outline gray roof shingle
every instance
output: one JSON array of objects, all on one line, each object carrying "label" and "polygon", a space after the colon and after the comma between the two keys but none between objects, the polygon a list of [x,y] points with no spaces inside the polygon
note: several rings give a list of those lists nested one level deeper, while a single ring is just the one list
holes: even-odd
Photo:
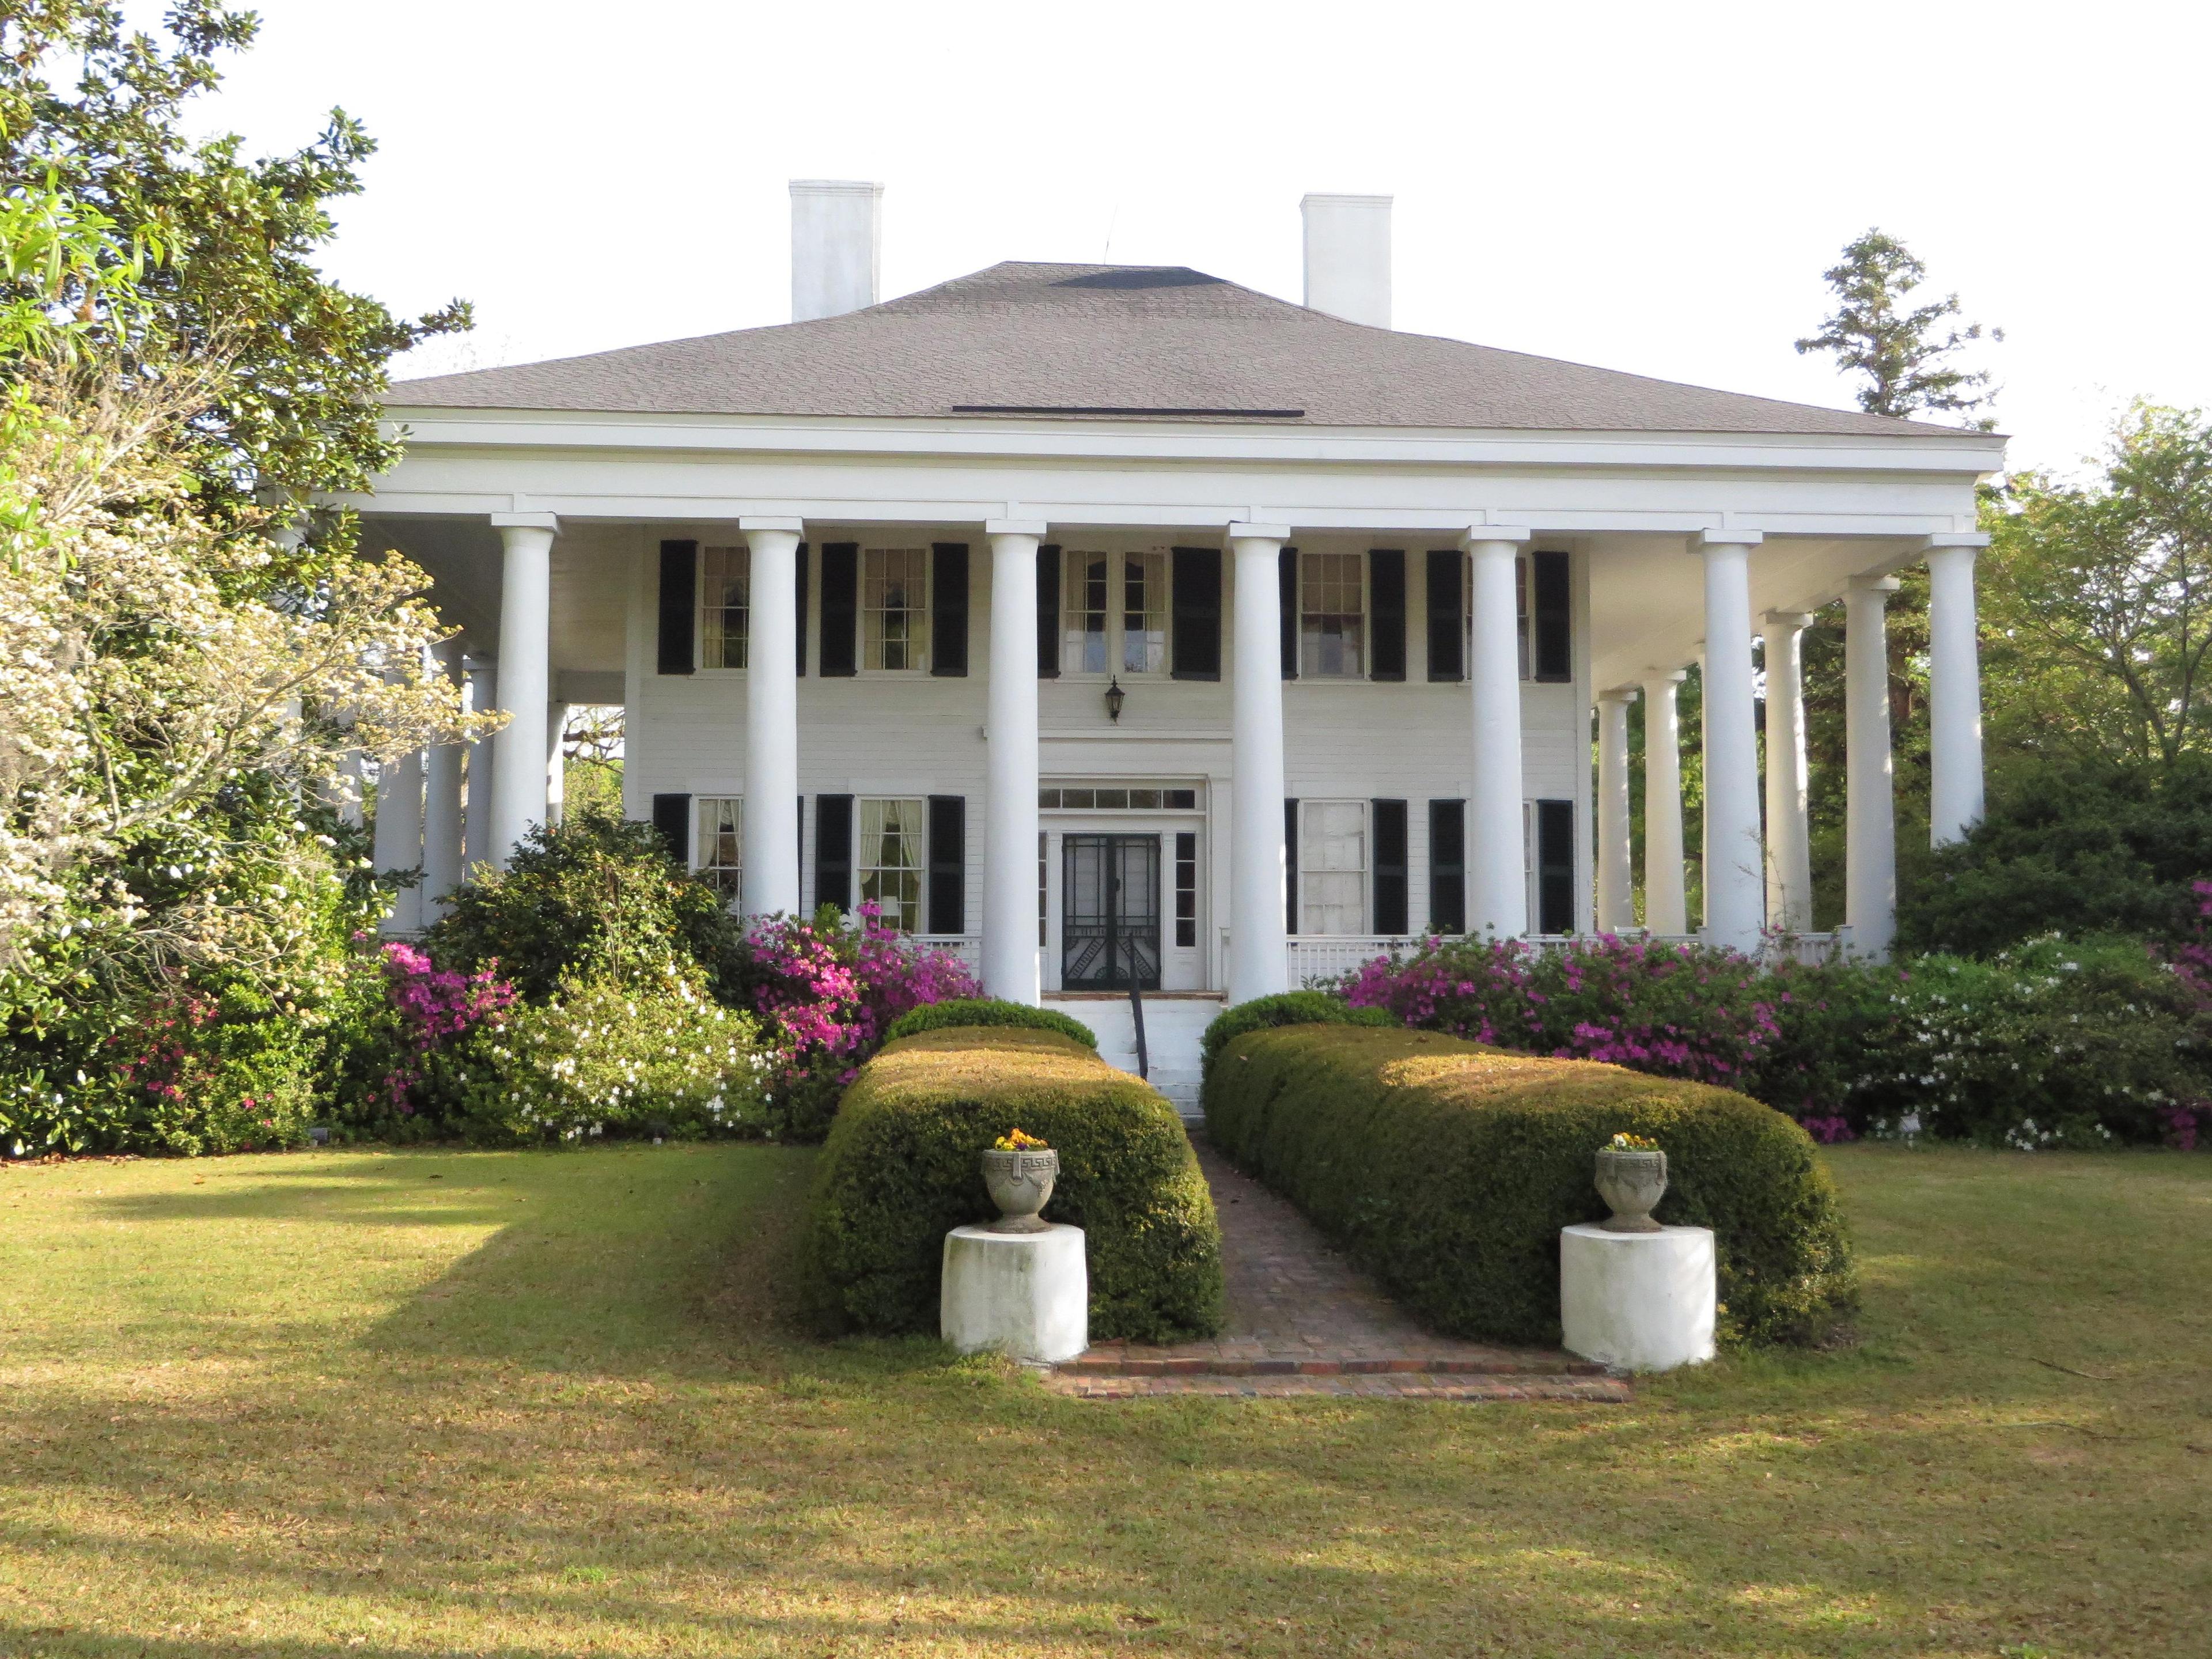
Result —
[{"label": "gray roof shingle", "polygon": [[1350,324],[1189,269],[1010,262],[844,316],[396,383],[386,398],[393,407],[925,418],[1001,414],[1121,415],[1321,426],[1894,435],[1954,433],[1954,428],[1711,390],[1452,340]]}]

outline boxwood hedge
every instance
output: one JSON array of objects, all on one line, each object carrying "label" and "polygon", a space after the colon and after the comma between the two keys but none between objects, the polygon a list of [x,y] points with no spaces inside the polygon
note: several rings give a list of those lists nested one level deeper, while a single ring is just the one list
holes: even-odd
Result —
[{"label": "boxwood hedge", "polygon": [[1401,1023],[1381,1007],[1352,1007],[1340,996],[1314,990],[1297,990],[1250,1000],[1228,1008],[1210,1022],[1201,1037],[1201,1062],[1209,1072],[1223,1049],[1235,1038],[1249,1031],[1283,1026],[1324,1023],[1394,1027]]},{"label": "boxwood hedge", "polygon": [[1223,1293],[1219,1230],[1210,1193],[1176,1112],[1155,1090],[1059,1033],[1003,1026],[939,1030],[887,1043],[848,1086],[822,1152],[811,1194],[805,1257],[813,1301],[841,1328],[884,1333],[937,1330],[943,1237],[954,1225],[996,1218],[980,1174],[980,1152],[1015,1127],[1042,1138],[1060,1153],[1060,1175],[1044,1217],[1085,1229],[1092,1338],[1156,1340],[1218,1328]]},{"label": "boxwood hedge", "polygon": [[884,1035],[889,1042],[932,1030],[957,1027],[1016,1027],[1056,1031],[1094,1050],[1098,1043],[1095,1034],[1079,1021],[1059,1011],[999,999],[981,997],[954,999],[916,1006],[895,1020]]},{"label": "boxwood hedge", "polygon": [[1505,1053],[1435,1033],[1331,1024],[1259,1030],[1233,1039],[1209,1069],[1204,1095],[1207,1134],[1231,1159],[1293,1202],[1426,1322],[1451,1334],[1530,1342],[1559,1341],[1559,1229],[1608,1213],[1593,1187],[1594,1154],[1617,1131],[1656,1139],[1669,1156],[1670,1186],[1656,1212],[1663,1223],[1708,1226],[1717,1233],[1723,1334],[1753,1342],[1815,1342],[1855,1301],[1850,1250],[1832,1185],[1805,1132],[1784,1115],[1733,1091],[1595,1063]]}]

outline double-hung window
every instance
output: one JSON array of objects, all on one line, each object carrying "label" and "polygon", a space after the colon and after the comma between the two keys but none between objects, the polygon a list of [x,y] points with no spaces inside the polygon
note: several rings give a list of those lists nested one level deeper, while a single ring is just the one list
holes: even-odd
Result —
[{"label": "double-hung window", "polygon": [[862,580],[862,667],[871,671],[920,672],[927,668],[929,548],[870,548],[864,551]]},{"label": "double-hung window", "polygon": [[1358,553],[1307,553],[1300,555],[1299,586],[1299,672],[1302,678],[1364,678],[1366,670],[1366,627],[1364,556]]},{"label": "double-hung window", "polygon": [[1070,550],[1065,553],[1061,589],[1061,672],[1068,674],[1163,674],[1169,670],[1170,568],[1165,551],[1115,553]]},{"label": "double-hung window", "polygon": [[921,932],[927,828],[927,802],[920,799],[867,799],[860,801],[858,858],[860,900],[880,907],[882,925],[908,934]]},{"label": "double-hung window", "polygon": [[1311,935],[1357,935],[1365,933],[1369,865],[1368,805],[1363,801],[1307,801],[1300,803],[1301,828],[1298,869],[1301,933]]},{"label": "double-hung window", "polygon": [[708,669],[744,669],[748,664],[749,623],[750,550],[744,546],[709,546],[701,549],[702,600],[701,665]]},{"label": "double-hung window", "polygon": [[741,895],[743,806],[742,797],[700,797],[696,800],[697,823],[695,842],[697,873],[716,889],[726,905],[737,903]]}]

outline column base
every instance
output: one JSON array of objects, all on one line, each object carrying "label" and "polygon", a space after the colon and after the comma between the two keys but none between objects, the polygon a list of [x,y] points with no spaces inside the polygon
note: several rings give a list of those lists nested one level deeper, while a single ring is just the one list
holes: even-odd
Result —
[{"label": "column base", "polygon": [[1563,1228],[1560,1243],[1562,1344],[1571,1352],[1620,1370],[1654,1372],[1708,1361],[1716,1352],[1717,1260],[1713,1232],[1705,1228],[1668,1226],[1653,1233],[1622,1234],[1586,1223]]},{"label": "column base", "polygon": [[963,1354],[991,1350],[1028,1363],[1056,1364],[1077,1356],[1089,1346],[1087,1320],[1088,1285],[1084,1232],[1073,1226],[1054,1223],[1038,1233],[1000,1234],[981,1224],[957,1227],[946,1235],[943,1255],[940,1319],[942,1338]]}]

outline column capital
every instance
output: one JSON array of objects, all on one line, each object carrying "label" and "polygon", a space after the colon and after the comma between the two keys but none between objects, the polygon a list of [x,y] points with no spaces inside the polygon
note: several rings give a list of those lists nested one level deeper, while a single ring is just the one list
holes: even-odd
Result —
[{"label": "column capital", "polygon": [[1522,526],[1477,525],[1470,526],[1462,532],[1462,545],[1469,550],[1480,544],[1524,544],[1534,537],[1532,527]]},{"label": "column capital", "polygon": [[1846,597],[1872,595],[1885,600],[1887,596],[1899,590],[1902,583],[1894,576],[1862,575],[1850,577]]},{"label": "column capital", "polygon": [[1993,539],[1989,532],[1977,531],[1934,533],[1923,538],[1921,545],[1923,552],[1931,552],[1960,550],[1972,551],[1986,548]]},{"label": "column capital", "polygon": [[1634,702],[1642,695],[1640,687],[1634,685],[1624,685],[1605,689],[1596,693],[1596,700],[1600,702],[1617,702],[1626,703]]},{"label": "column capital", "polygon": [[1686,680],[1687,670],[1684,668],[1667,669],[1652,668],[1646,671],[1640,683],[1647,688],[1667,684],[1678,684]]},{"label": "column capital", "polygon": [[1233,521],[1226,526],[1225,536],[1229,541],[1272,541],[1279,544],[1289,541],[1294,532],[1288,525]]},{"label": "column capital", "polygon": [[1733,527],[1706,528],[1693,533],[1690,539],[1689,551],[1699,555],[1720,547],[1747,548],[1761,544],[1765,538],[1763,531]]},{"label": "column capital", "polygon": [[1047,521],[1019,519],[1000,518],[985,520],[983,528],[987,536],[992,538],[1012,536],[1041,539],[1050,532]]},{"label": "column capital", "polygon": [[550,513],[509,512],[491,514],[489,520],[494,529],[530,529],[541,530],[557,534],[560,528],[558,515]]},{"label": "column capital", "polygon": [[737,523],[741,534],[749,535],[757,532],[781,532],[799,535],[805,535],[805,520],[797,517],[741,515]]},{"label": "column capital", "polygon": [[1765,612],[1762,618],[1763,622],[1775,628],[1802,630],[1812,625],[1816,618],[1812,613],[1778,610]]}]

